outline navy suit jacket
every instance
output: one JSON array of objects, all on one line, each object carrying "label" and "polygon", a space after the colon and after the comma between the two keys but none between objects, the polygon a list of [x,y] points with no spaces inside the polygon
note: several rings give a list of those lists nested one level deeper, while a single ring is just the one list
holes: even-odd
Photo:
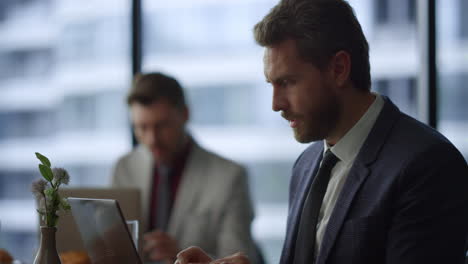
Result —
[{"label": "navy suit jacket", "polygon": [[[384,97],[385,104],[375,124],[360,150],[337,201],[324,235],[321,248],[315,264],[464,264],[468,226],[468,166],[462,155],[446,138],[433,129],[402,113],[398,109],[388,98]],[[290,184],[289,211],[288,215],[287,232],[280,263],[285,264],[293,263],[296,237],[303,204],[323,153],[323,142],[317,142],[306,149],[295,163]]]}]

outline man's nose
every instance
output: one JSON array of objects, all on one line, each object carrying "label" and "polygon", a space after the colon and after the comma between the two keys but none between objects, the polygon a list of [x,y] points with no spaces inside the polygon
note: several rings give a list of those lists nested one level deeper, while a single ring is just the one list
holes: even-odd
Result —
[{"label": "man's nose", "polygon": [[273,90],[272,106],[272,110],[276,112],[281,111],[283,111],[287,109],[288,105],[286,97],[279,91],[279,89],[274,87]]},{"label": "man's nose", "polygon": [[147,141],[149,145],[156,145],[160,140],[160,136],[158,132],[154,129],[150,131],[148,131],[147,137]]}]

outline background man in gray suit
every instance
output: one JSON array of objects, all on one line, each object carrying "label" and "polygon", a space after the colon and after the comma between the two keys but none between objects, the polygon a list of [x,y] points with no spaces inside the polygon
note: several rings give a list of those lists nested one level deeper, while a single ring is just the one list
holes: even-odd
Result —
[{"label": "background man in gray suit", "polygon": [[[371,85],[368,44],[350,5],[344,0],[282,0],[254,29],[256,41],[265,48],[264,65],[266,79],[273,87],[273,111],[282,111],[282,116],[288,120],[297,140],[302,143],[319,141],[309,146],[296,161],[291,179],[287,231],[280,263],[321,264],[438,264],[443,263],[464,264],[468,226],[468,167],[462,155],[446,138],[433,129],[401,112],[387,97],[370,92]],[[180,253],[177,260],[180,264],[209,262],[213,260],[199,248],[192,247]],[[210,263],[250,263],[244,254],[237,254]]]},{"label": "background man in gray suit", "polygon": [[254,246],[251,235],[251,223],[253,219],[253,211],[249,193],[246,171],[242,166],[208,151],[199,146],[186,130],[186,124],[189,119],[189,112],[182,88],[176,80],[160,73],[150,73],[136,76],[133,86],[128,96],[128,101],[135,135],[140,145],[117,161],[113,177],[113,186],[122,187],[135,187],[140,189],[142,194],[142,228],[145,233],[143,249],[149,259],[157,261],[173,262],[179,249],[192,245],[204,247],[213,256],[223,256],[240,250],[255,256]]}]

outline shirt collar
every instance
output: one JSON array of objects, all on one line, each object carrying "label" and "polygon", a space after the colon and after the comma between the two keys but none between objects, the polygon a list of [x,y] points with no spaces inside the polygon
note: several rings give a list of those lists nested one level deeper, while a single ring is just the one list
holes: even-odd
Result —
[{"label": "shirt collar", "polygon": [[[380,94],[374,93],[376,97],[374,101],[365,113],[355,125],[333,146],[331,148],[331,151],[342,161],[346,163],[352,163],[359,152],[360,149],[375,123],[378,116],[383,108],[384,101]],[[327,140],[323,140],[324,144],[324,152],[331,147],[325,142]]]}]

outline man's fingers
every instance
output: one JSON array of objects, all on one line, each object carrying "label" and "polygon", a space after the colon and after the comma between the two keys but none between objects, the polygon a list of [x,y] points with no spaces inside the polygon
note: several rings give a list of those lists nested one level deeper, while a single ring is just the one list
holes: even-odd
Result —
[{"label": "man's fingers", "polygon": [[245,254],[241,252],[238,252],[234,254],[227,257],[210,262],[210,264],[250,264],[250,262],[248,258]]},{"label": "man's fingers", "polygon": [[250,262],[246,255],[241,252],[239,252],[227,257],[213,261],[203,250],[197,247],[191,247],[182,251],[177,255],[177,259],[175,264],[250,264]]},{"label": "man's fingers", "polygon": [[213,260],[200,248],[196,247],[190,247],[182,251],[177,254],[177,258],[178,264],[193,264],[197,263],[204,264],[208,264],[208,263]]},{"label": "man's fingers", "polygon": [[153,250],[153,249],[164,250],[169,250],[176,251],[178,250],[176,244],[176,243],[172,238],[167,235],[163,233],[159,233],[159,234],[155,233],[154,235],[152,234],[145,238],[144,246],[143,247],[143,251],[147,252]]},{"label": "man's fingers", "polygon": [[[211,264],[208,262],[186,262],[189,264]],[[176,264],[181,264],[183,263],[178,260],[177,260],[173,263]]]},{"label": "man's fingers", "polygon": [[145,241],[145,243],[143,249],[146,250],[150,250],[156,248],[164,248],[169,247],[169,241],[164,240],[160,240],[154,239],[156,240],[149,240]]},{"label": "man's fingers", "polygon": [[154,243],[150,242],[148,242],[144,244],[143,249],[144,252],[150,252],[154,247]]},{"label": "man's fingers", "polygon": [[159,261],[169,259],[173,259],[173,256],[172,256],[166,252],[158,250],[155,250],[149,254],[150,259],[154,261]]},{"label": "man's fingers", "polygon": [[176,258],[177,258],[176,262],[179,264],[188,264],[191,259],[193,259],[195,262],[195,259],[198,254],[198,248],[196,247],[190,247],[184,250],[183,250],[177,254]]},{"label": "man's fingers", "polygon": [[157,249],[159,250],[163,250],[163,249],[168,247],[168,241],[156,239],[152,239],[150,240],[146,240],[143,247],[143,251],[147,252],[150,251]]}]

